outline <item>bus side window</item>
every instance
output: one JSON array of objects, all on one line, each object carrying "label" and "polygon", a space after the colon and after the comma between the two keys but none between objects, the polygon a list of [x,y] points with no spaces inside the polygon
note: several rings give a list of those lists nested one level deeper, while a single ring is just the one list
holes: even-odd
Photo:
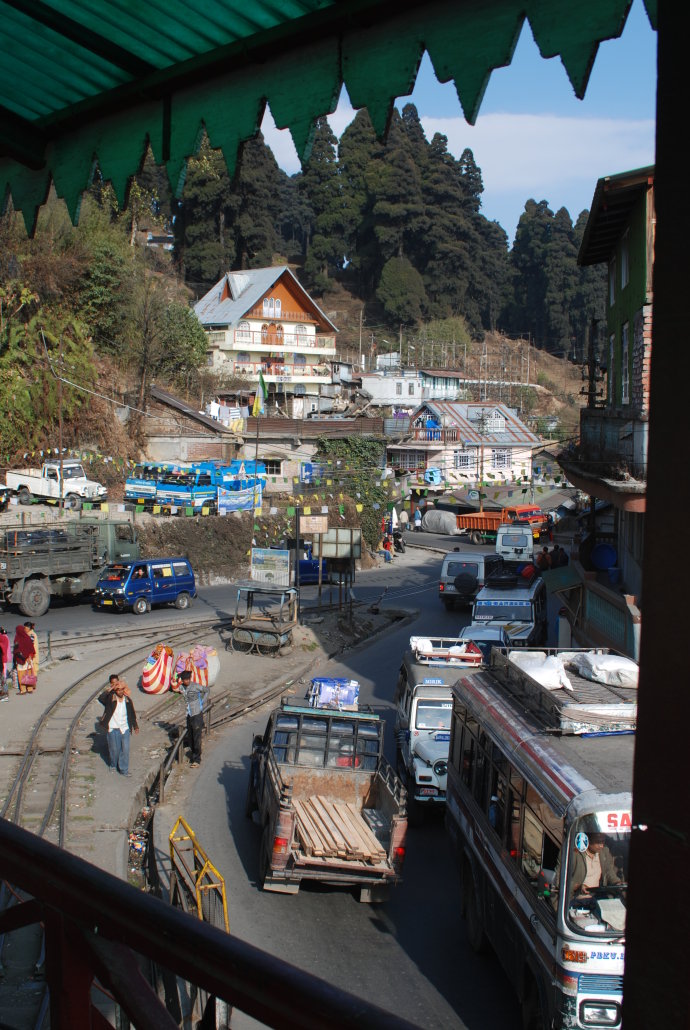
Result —
[{"label": "bus side window", "polygon": [[540,870],[542,866],[543,840],[543,829],[529,808],[525,808],[522,844],[522,859],[521,864],[523,872],[527,877],[531,885],[536,887]]}]

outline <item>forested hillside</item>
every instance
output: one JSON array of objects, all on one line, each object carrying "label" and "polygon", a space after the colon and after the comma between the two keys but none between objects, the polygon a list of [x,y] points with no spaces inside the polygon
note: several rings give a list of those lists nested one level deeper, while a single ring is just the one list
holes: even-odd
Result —
[{"label": "forested hillside", "polygon": [[363,301],[371,318],[396,330],[429,321],[459,316],[474,337],[489,329],[522,336],[552,353],[580,355],[592,317],[603,317],[605,280],[601,268],[577,268],[577,255],[587,216],[583,211],[574,226],[567,210],[550,211],[547,201],[527,200],[511,251],[503,228],[481,215],[482,175],[470,149],[455,160],[440,133],[427,142],[415,107],[410,104],[395,114],[385,143],[376,138],[366,111],[359,112],[338,143],[325,118],[318,122],[311,158],[301,174],[288,178],[260,138],[247,144],[234,182],[230,180],[222,156],[204,141],[198,156],[189,163],[182,201],[175,220],[176,248],[186,282],[199,294],[230,268],[259,267],[284,259],[296,264],[303,283],[317,295],[326,294],[337,282]]}]

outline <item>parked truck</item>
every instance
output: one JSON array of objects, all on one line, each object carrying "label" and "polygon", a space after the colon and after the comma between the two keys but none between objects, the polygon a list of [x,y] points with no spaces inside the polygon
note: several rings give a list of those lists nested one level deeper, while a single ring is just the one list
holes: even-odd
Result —
[{"label": "parked truck", "polygon": [[383,755],[383,723],[374,712],[328,710],[290,704],[285,700],[271,715],[264,735],[253,739],[246,809],[249,818],[257,811],[264,830],[260,844],[259,877],[262,889],[295,894],[302,882],[307,880],[358,888],[360,901],[375,902],[386,899],[390,886],[400,881],[405,851],[407,826],[406,789]]},{"label": "parked truck", "polygon": [[0,603],[16,604],[24,615],[37,618],[48,610],[52,596],[76,597],[93,591],[104,568],[109,563],[136,559],[140,556],[134,528],[127,522],[81,520],[72,522],[31,528],[7,529],[0,533]]},{"label": "parked truck", "polygon": [[86,500],[99,503],[107,500],[107,488],[101,484],[88,479],[81,462],[73,460],[65,460],[61,463],[57,460],[44,462],[40,469],[27,468],[6,472],[6,485],[18,498],[20,504],[29,505],[35,500],[42,500],[48,503],[58,504],[62,496],[65,508],[78,510]]},{"label": "parked truck", "polygon": [[516,522],[527,523],[531,526],[534,539],[539,540],[541,534],[547,527],[547,517],[538,506],[530,505],[518,505],[513,507],[504,508],[499,511],[489,511],[461,514],[456,515],[456,523],[459,530],[467,533],[472,544],[495,543],[499,526],[503,524]]}]

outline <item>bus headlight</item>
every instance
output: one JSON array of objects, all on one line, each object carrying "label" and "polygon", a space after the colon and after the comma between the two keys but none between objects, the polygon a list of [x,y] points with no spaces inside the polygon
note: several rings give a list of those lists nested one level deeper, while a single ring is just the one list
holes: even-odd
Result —
[{"label": "bus headlight", "polygon": [[585,1026],[598,1027],[615,1027],[619,1025],[621,1020],[621,1012],[620,1007],[617,1003],[605,1001],[583,1001],[580,1006],[580,1020]]}]

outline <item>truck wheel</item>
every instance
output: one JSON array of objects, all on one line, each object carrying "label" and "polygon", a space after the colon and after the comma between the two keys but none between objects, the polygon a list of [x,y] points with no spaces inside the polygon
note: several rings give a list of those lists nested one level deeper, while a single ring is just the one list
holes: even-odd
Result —
[{"label": "truck wheel", "polygon": [[72,493],[67,495],[64,500],[64,507],[69,510],[77,511],[81,509],[82,505],[82,499],[77,495]]},{"label": "truck wheel", "polygon": [[469,865],[465,865],[463,873],[463,905],[467,928],[468,940],[472,949],[475,953],[482,954],[487,950],[488,944],[484,929],[484,924],[472,873]]},{"label": "truck wheel", "polygon": [[27,616],[34,617],[38,617],[44,614],[48,609],[50,605],[50,593],[48,589],[41,580],[30,580],[25,586],[23,590],[19,607],[21,612]]},{"label": "truck wheel", "polygon": [[175,607],[179,610],[184,610],[190,607],[191,603],[191,599],[189,594],[185,592],[181,592],[177,597],[175,601]]},{"label": "truck wheel", "polygon": [[245,803],[245,815],[247,819],[252,819],[253,814],[257,807],[256,795],[254,790],[253,773],[252,769],[250,768],[249,780],[248,785]]},{"label": "truck wheel", "polygon": [[20,487],[18,493],[18,499],[20,504],[25,505],[30,505],[32,502],[32,496],[29,490],[25,487]]},{"label": "truck wheel", "polygon": [[144,597],[138,597],[135,601],[133,605],[133,612],[140,615],[146,613],[149,609],[147,601]]},{"label": "truck wheel", "polygon": [[471,545],[480,545],[482,542],[482,537],[480,531],[472,531],[469,537]]}]

